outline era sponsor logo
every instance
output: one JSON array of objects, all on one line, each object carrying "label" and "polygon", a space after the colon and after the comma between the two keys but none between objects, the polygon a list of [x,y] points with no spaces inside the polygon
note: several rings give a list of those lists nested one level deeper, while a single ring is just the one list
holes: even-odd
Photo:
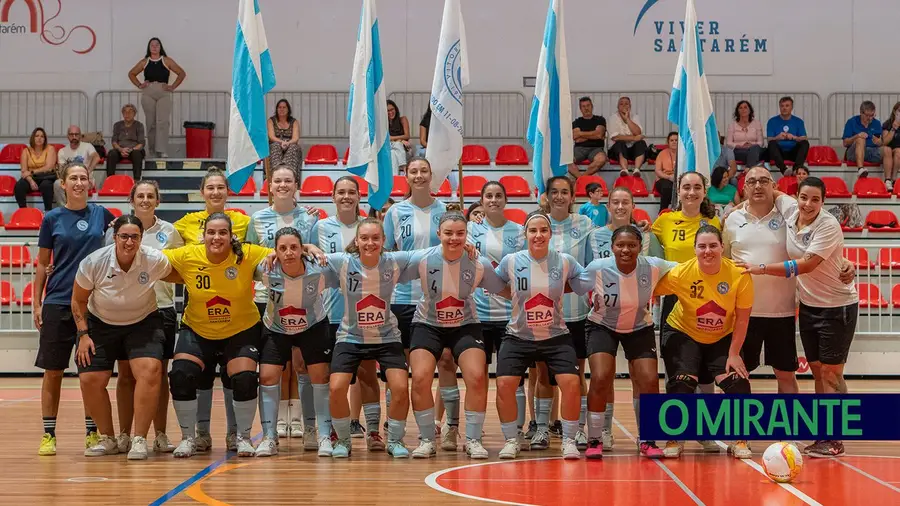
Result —
[{"label": "era sponsor logo", "polygon": [[385,301],[378,297],[370,294],[365,297],[356,303],[357,321],[360,328],[371,328],[380,326],[384,324],[386,320],[386,313],[387,305]]},{"label": "era sponsor logo", "polygon": [[454,324],[463,321],[464,317],[464,301],[452,296],[449,296],[435,304],[435,309],[438,322],[442,324]]},{"label": "era sponsor logo", "polygon": [[300,332],[305,330],[308,325],[307,314],[307,310],[302,308],[298,308],[291,306],[282,307],[278,312],[281,325],[286,330],[294,332]]},{"label": "era sponsor logo", "polygon": [[710,301],[698,308],[696,313],[697,321],[697,326],[699,330],[710,331],[714,332],[723,330],[725,325],[727,314],[726,310],[721,307],[713,301]]},{"label": "era sponsor logo", "polygon": [[230,309],[232,305],[230,301],[220,296],[215,296],[206,302],[207,313],[210,323],[226,323],[230,321],[231,317]]},{"label": "era sponsor logo", "polygon": [[554,303],[550,298],[543,294],[536,294],[525,302],[525,307],[526,323],[529,328],[546,327],[552,323],[554,316]]}]

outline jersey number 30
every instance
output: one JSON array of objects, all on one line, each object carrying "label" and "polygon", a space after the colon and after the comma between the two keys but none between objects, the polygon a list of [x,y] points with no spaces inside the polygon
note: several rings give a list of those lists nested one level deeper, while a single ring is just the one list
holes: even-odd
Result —
[{"label": "jersey number 30", "polygon": [[196,289],[203,289],[208,290],[211,288],[210,277],[207,275],[199,275],[199,273],[196,277]]}]

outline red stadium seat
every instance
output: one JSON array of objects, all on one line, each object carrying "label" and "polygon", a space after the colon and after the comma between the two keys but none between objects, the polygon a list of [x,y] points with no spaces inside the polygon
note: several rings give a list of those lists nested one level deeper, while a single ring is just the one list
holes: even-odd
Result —
[{"label": "red stadium seat", "polygon": [[798,185],[797,178],[794,176],[782,176],[778,182],[778,190],[789,195],[797,195]]},{"label": "red stadium seat", "polygon": [[460,162],[464,165],[490,165],[490,156],[488,151],[484,146],[475,144],[477,145],[464,145]]},{"label": "red stadium seat", "polygon": [[17,302],[17,298],[14,289],[9,281],[5,281],[0,282],[0,305],[7,306],[13,303]]},{"label": "red stadium seat", "polygon": [[349,146],[345,151],[345,152],[341,161],[342,161],[342,164],[346,166],[349,156],[349,150],[350,152]]},{"label": "red stadium seat", "polygon": [[[855,168],[855,162],[850,162],[847,156],[847,152],[845,152],[843,162],[850,168]],[[866,167],[880,167],[882,163],[876,163],[872,162],[864,161],[863,166]]]},{"label": "red stadium seat", "polygon": [[737,179],[737,192],[739,196],[744,196],[745,180],[746,172],[741,172]]},{"label": "red stadium seat", "polygon": [[860,198],[889,198],[890,194],[887,190],[882,180],[876,177],[867,177],[863,178],[859,178],[854,185],[853,193]]},{"label": "red stadium seat", "polygon": [[24,288],[22,294],[22,298],[17,301],[17,304],[21,306],[24,305],[31,306],[33,303],[33,283],[28,283]]},{"label": "red stadium seat", "polygon": [[670,208],[664,208],[666,209],[661,209],[658,214],[658,217],[666,213],[671,212],[672,212],[672,209]]},{"label": "red stadium seat", "polygon": [[609,193],[605,181],[600,176],[594,175],[589,176],[582,176],[577,179],[575,186],[575,193],[576,197],[587,197],[586,186],[591,183],[596,183],[600,185],[602,189],[602,195],[606,197]]},{"label": "red stadium seat", "polygon": [[113,175],[107,177],[99,193],[100,196],[129,196],[131,190],[135,183],[134,179],[130,176],[126,175]]},{"label": "red stadium seat", "polygon": [[499,181],[506,189],[507,196],[525,197],[529,197],[533,194],[531,188],[526,180],[522,176],[509,175],[500,177]]},{"label": "red stadium seat", "polygon": [[363,209],[359,209],[359,215],[362,217],[368,217],[368,213],[364,210]]},{"label": "red stadium seat", "polygon": [[893,285],[891,296],[892,304],[894,308],[900,308],[900,284]]},{"label": "red stadium seat", "polygon": [[503,145],[498,150],[495,160],[496,165],[529,165],[529,160],[526,151],[521,145]]},{"label": "red stadium seat", "polygon": [[811,146],[808,152],[807,159],[807,164],[811,166],[831,166],[838,167],[843,164],[834,149],[830,146],[818,145],[820,146]]},{"label": "red stadium seat", "polygon": [[450,197],[452,193],[452,189],[449,180],[444,180],[439,189],[436,193],[432,191],[432,195],[439,197]]},{"label": "red stadium seat", "polygon": [[409,186],[405,176],[395,175],[393,178],[393,188],[391,194],[392,197],[405,197],[409,191]]},{"label": "red stadium seat", "polygon": [[226,211],[234,212],[245,215],[246,217],[247,213],[244,209],[240,208],[227,208]]},{"label": "red stadium seat", "polygon": [[848,198],[852,196],[844,180],[838,177],[830,176],[820,177],[826,187],[826,198]]},{"label": "red stadium seat", "polygon": [[117,218],[122,216],[124,214],[123,213],[120,209],[111,207],[107,207],[107,210]]},{"label": "red stadium seat", "polygon": [[[354,180],[356,180],[359,186],[359,190],[360,196],[368,196],[369,192],[369,185],[366,180],[359,176],[353,175]],[[329,189],[329,194],[331,191]]]},{"label": "red stadium seat", "polygon": [[21,267],[30,266],[32,262],[32,258],[28,247],[23,245],[4,245],[0,247],[0,266],[5,267]]},{"label": "red stadium seat", "polygon": [[22,152],[26,149],[26,144],[8,144],[0,150],[0,164],[20,164]]},{"label": "red stadium seat", "polygon": [[900,269],[900,248],[880,248],[878,256],[878,262],[882,270]]},{"label": "red stadium seat", "polygon": [[859,308],[884,308],[888,307],[887,301],[883,298],[877,285],[869,283],[861,283],[857,285],[859,297]]},{"label": "red stadium seat", "polygon": [[43,212],[38,209],[32,208],[20,208],[15,211],[7,224],[5,228],[8,230],[39,230],[43,216]]},{"label": "red stadium seat", "polygon": [[642,178],[635,176],[620,176],[615,181],[613,187],[624,187],[630,189],[634,197],[645,197],[649,196],[649,192]]},{"label": "red stadium seat", "polygon": [[325,219],[328,217],[328,213],[323,209],[319,208],[318,210],[317,208],[319,219]]},{"label": "red stadium seat", "polygon": [[463,177],[462,184],[462,192],[464,196],[469,197],[480,196],[482,188],[487,184],[487,180],[483,176],[477,175],[469,175]]},{"label": "red stadium seat", "polygon": [[874,267],[874,264],[870,261],[868,252],[865,248],[859,247],[850,247],[845,249],[844,247],[843,256],[855,266],[859,270],[866,270]]},{"label": "red stadium seat", "polygon": [[864,226],[873,232],[896,232],[900,231],[900,222],[894,213],[888,210],[873,210],[866,216]]},{"label": "red stadium seat", "polygon": [[7,175],[0,175],[0,196],[14,196],[14,187],[16,183],[16,179],[14,177]]},{"label": "red stadium seat", "polygon": [[337,150],[334,146],[325,144],[318,144],[310,147],[304,162],[306,164],[329,165],[336,165],[338,160]]},{"label": "red stadium seat", "polygon": [[51,146],[53,146],[57,152],[58,152],[66,146],[65,144],[51,144]]},{"label": "red stadium seat", "polygon": [[268,188],[269,190],[269,183],[268,181],[264,181],[260,189],[260,196],[263,197],[268,197],[269,193]]},{"label": "red stadium seat", "polygon": [[300,196],[328,196],[332,194],[333,184],[332,180],[328,176],[320,175],[311,175],[304,178],[300,192]]},{"label": "red stadium seat", "polygon": [[646,221],[649,224],[653,222],[650,216],[645,210],[638,208],[634,208],[632,215],[632,219],[636,222]]},{"label": "red stadium seat", "polygon": [[256,192],[256,187],[255,182],[252,177],[247,180],[244,186],[238,194],[229,189],[229,196],[254,196]]},{"label": "red stadium seat", "polygon": [[509,220],[524,226],[525,219],[527,218],[527,213],[519,208],[505,208],[504,211],[504,216]]}]

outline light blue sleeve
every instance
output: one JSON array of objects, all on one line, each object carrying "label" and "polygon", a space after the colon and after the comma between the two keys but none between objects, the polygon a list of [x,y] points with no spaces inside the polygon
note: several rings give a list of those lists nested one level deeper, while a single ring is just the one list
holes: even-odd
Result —
[{"label": "light blue sleeve", "polygon": [[405,251],[384,253],[387,259],[392,260],[396,263],[399,273],[398,284],[406,283],[420,278],[419,265],[430,248],[423,250]]},{"label": "light blue sleeve", "polygon": [[313,225],[309,233],[309,239],[308,243],[314,245],[318,247],[319,245],[319,223],[318,219]]},{"label": "light blue sleeve", "polygon": [[385,237],[384,248],[388,250],[395,250],[397,246],[394,234],[395,233],[394,220],[394,216],[396,213],[396,207],[391,205],[384,217],[383,226]]},{"label": "light blue sleeve", "polygon": [[586,202],[578,209],[578,214],[584,215],[590,217],[590,202]]},{"label": "light blue sleeve", "polygon": [[679,264],[676,262],[667,261],[663,259],[654,257],[647,257],[647,259],[651,265],[659,269],[659,274],[660,278],[668,273],[668,272]]},{"label": "light blue sleeve", "polygon": [[573,277],[571,275],[568,281],[572,291],[580,295],[586,294],[594,288],[596,272],[599,268],[602,260],[598,259],[598,260],[593,261],[586,267],[581,269],[578,275]]},{"label": "light blue sleeve", "polygon": [[499,279],[503,281],[507,285],[510,281],[508,274],[508,264],[515,255],[505,255],[501,260],[496,269],[494,270]]},{"label": "light blue sleeve", "polygon": [[486,257],[480,257],[479,261],[484,268],[483,276],[479,286],[490,293],[498,293],[504,290],[509,284],[499,277],[489,261]]},{"label": "light blue sleeve", "polygon": [[247,230],[244,242],[251,244],[259,245],[259,238],[256,229],[256,217],[251,217]]},{"label": "light blue sleeve", "polygon": [[317,245],[317,242],[313,242],[313,232],[316,228],[319,219],[318,215],[310,215],[306,214],[304,219],[308,224],[301,232],[301,237],[304,242],[313,244]]}]

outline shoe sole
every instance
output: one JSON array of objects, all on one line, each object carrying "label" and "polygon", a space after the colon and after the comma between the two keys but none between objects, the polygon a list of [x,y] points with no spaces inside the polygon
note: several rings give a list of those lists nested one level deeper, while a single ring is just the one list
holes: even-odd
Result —
[{"label": "shoe sole", "polygon": [[411,456],[414,459],[427,459],[436,457],[436,451],[435,453],[427,454],[420,454],[412,453]]},{"label": "shoe sole", "polygon": [[641,456],[648,459],[654,460],[658,460],[664,458],[664,456],[662,455],[650,455],[642,453],[641,452]]},{"label": "shoe sole", "polygon": [[530,450],[534,451],[538,451],[547,450],[549,447],[549,445],[544,446],[532,445],[534,444],[530,445]]},{"label": "shoe sole", "polygon": [[595,460],[602,460],[603,455],[602,454],[585,454],[586,459]]},{"label": "shoe sole", "polygon": [[499,455],[499,459],[504,460],[512,460],[517,458],[519,456],[517,455],[513,456],[507,455]]},{"label": "shoe sole", "polygon": [[580,460],[580,454],[578,455],[563,455],[563,459],[566,460]]},{"label": "shoe sole", "polygon": [[317,456],[322,457],[330,457],[332,456],[332,452],[328,451],[319,451],[317,454]]},{"label": "shoe sole", "polygon": [[841,457],[845,455],[845,451],[838,454],[821,454],[813,452],[809,452],[811,453],[805,454],[811,458],[828,458]]},{"label": "shoe sole", "polygon": [[130,452],[127,456],[127,460],[145,460],[149,457],[146,453],[133,456]]},{"label": "shoe sole", "polygon": [[345,458],[349,458],[350,455],[349,454],[345,455],[335,455],[332,453],[331,457],[337,459]]},{"label": "shoe sole", "polygon": [[54,452],[39,452],[38,455],[41,456],[55,456],[56,454],[55,450]]},{"label": "shoe sole", "polygon": [[489,458],[489,454],[476,455],[470,454],[466,453],[470,459],[477,460],[485,460]]}]

